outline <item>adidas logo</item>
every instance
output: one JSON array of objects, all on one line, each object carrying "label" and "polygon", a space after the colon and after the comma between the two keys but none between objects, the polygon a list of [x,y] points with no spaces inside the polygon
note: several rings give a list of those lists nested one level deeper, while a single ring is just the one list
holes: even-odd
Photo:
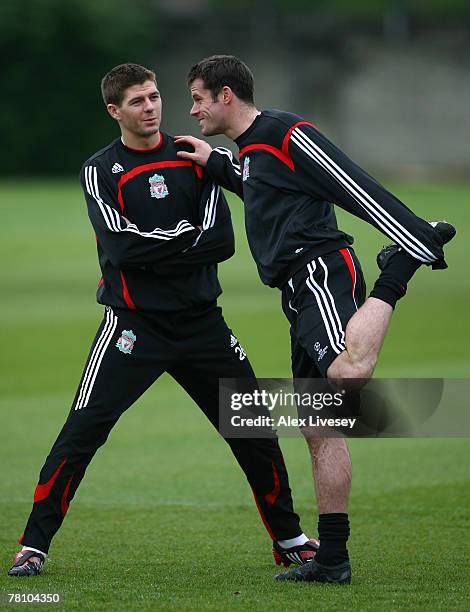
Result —
[{"label": "adidas logo", "polygon": [[115,163],[112,168],[112,173],[117,174],[115,173],[123,172],[124,170],[124,169],[119,163]]},{"label": "adidas logo", "polygon": [[237,338],[233,335],[231,335],[230,340],[230,344],[232,349],[238,342]]}]

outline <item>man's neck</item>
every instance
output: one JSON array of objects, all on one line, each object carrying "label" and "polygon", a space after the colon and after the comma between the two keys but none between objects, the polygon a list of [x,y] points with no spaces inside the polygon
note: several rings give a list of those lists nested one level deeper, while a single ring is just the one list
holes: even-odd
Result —
[{"label": "man's neck", "polygon": [[254,106],[243,105],[245,106],[240,107],[239,111],[231,126],[225,131],[225,135],[234,141],[250,127],[260,113],[260,111]]},{"label": "man's neck", "polygon": [[154,134],[150,135],[146,137],[140,137],[128,132],[122,132],[121,139],[124,145],[132,149],[145,150],[149,150],[155,148],[159,144],[161,136],[159,131]]}]

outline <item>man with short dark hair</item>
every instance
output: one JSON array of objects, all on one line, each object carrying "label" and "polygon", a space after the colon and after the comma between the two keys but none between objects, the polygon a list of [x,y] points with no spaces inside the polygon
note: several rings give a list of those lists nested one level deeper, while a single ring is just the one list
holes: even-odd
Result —
[{"label": "man with short dark hair", "polygon": [[[324,377],[360,388],[372,375],[396,303],[405,293],[408,282],[422,263],[437,268],[446,267],[442,246],[453,237],[456,230],[448,223],[431,224],[419,218],[322,135],[313,124],[294,114],[275,110],[259,111],[254,104],[252,74],[248,66],[234,56],[216,55],[203,60],[191,68],[188,77],[193,103],[191,114],[198,122],[203,136],[223,133],[239,146],[240,166],[235,162],[231,152],[223,148],[212,149],[206,142],[192,137],[179,137],[175,142],[193,145],[194,152],[181,151],[178,155],[206,166],[208,174],[218,183],[236,193],[244,200],[248,241],[263,284],[281,289],[284,312],[290,324],[293,378]],[[320,549],[312,562],[276,577],[280,579],[344,583],[351,582],[351,571],[346,543],[349,535],[348,502],[351,480],[351,464],[346,443],[342,438],[321,437],[311,428],[303,428],[310,449],[318,504]],[[396,242],[379,253],[378,261],[381,273],[369,297],[365,298],[365,284],[359,262],[351,246],[353,238],[338,228],[333,203],[371,224]]]},{"label": "man with short dark hair", "polygon": [[[97,292],[97,301],[105,306],[104,320],[99,327],[68,417],[42,468],[34,496],[34,505],[20,542],[23,546],[9,572],[13,576],[39,575],[54,535],[60,527],[89,463],[121,415],[166,371],[185,389],[217,429],[219,419],[218,378],[236,378],[250,390],[256,389],[256,379],[245,352],[223,318],[217,299],[221,292],[217,276],[217,264],[231,257],[235,249],[230,213],[222,191],[199,165],[176,156],[185,146],[175,144],[170,136],[160,131],[161,99],[154,72],[134,63],[114,67],[102,80],[102,93],[109,115],[119,123],[121,137],[89,158],[82,167],[80,178],[88,208],[89,217],[96,234],[98,255],[102,275]],[[252,489],[261,517],[274,545],[276,561],[287,564],[307,562],[315,553],[318,543],[304,536],[293,508],[287,473],[277,439],[226,439]]]}]

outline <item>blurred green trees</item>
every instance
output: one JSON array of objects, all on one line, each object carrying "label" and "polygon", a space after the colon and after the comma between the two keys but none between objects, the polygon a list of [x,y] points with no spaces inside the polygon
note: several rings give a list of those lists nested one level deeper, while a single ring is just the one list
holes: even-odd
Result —
[{"label": "blurred green trees", "polygon": [[[259,8],[263,6],[267,9],[275,7],[283,11],[293,11],[300,9],[341,14],[345,16],[353,14],[361,14],[366,16],[382,14],[389,11],[402,10],[417,16],[431,16],[437,14],[455,15],[462,14],[470,14],[470,2],[466,0],[238,0],[237,5],[247,8],[255,5]],[[234,7],[233,0],[210,0],[212,7],[220,6]]]},{"label": "blurred green trees", "polygon": [[101,77],[114,65],[127,61],[146,63],[151,56],[150,50],[155,33],[155,16],[148,0],[27,0],[3,0],[0,4],[0,55],[2,94],[0,99],[2,155],[1,174],[78,173],[82,161],[105,143],[102,132],[109,133],[109,140],[116,136],[116,129],[104,109],[99,87]]},{"label": "blurred green trees", "polygon": [[[188,66],[194,58],[224,48],[234,24],[240,29],[240,15],[247,21],[251,33],[269,29],[274,14],[279,28],[287,15],[295,17],[282,32],[287,41],[296,34],[297,22],[312,28],[312,41],[318,36],[317,15],[329,15],[331,19],[323,20],[322,40],[337,39],[336,24],[340,21],[354,31],[368,21],[373,32],[388,32],[389,38],[410,30],[411,19],[442,29],[450,19],[462,29],[461,40],[469,30],[470,0],[236,0],[84,0],[0,0],[0,72],[2,88],[0,99],[0,175],[64,174],[77,173],[83,160],[116,136],[116,127],[106,113],[101,99],[99,85],[102,76],[115,65],[127,61],[142,63],[156,69],[169,59],[188,52]],[[229,53],[232,48],[228,43],[225,49]],[[184,48],[192,40],[192,47]],[[253,44],[260,42],[252,37]],[[178,78],[184,79],[184,71]]]}]

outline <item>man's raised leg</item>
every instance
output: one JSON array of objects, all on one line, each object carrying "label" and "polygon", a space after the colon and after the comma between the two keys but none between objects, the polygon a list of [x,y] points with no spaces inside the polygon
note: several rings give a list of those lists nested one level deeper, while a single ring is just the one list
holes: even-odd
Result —
[{"label": "man's raised leg", "polygon": [[[346,440],[339,438],[319,437],[317,432],[307,428],[303,432],[308,444],[311,457],[319,516],[318,530],[321,548],[309,568],[300,568],[276,577],[282,580],[333,582],[341,584],[350,582],[351,574],[346,544],[349,535],[348,502],[352,471]],[[391,245],[380,252],[377,260],[381,271],[369,298],[350,316],[345,329],[345,349],[330,364],[326,372],[327,378],[336,381],[346,381],[352,391],[360,389],[372,376],[388,329],[396,302],[406,294],[407,284],[421,264],[395,245]],[[456,231],[449,223],[439,222],[433,225],[441,233],[443,244],[452,239]]]}]

